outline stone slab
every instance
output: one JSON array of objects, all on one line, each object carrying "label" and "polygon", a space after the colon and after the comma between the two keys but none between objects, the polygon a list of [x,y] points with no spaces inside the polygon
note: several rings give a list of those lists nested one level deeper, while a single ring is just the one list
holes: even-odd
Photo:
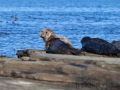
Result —
[{"label": "stone slab", "polygon": [[[93,56],[79,56],[67,55],[53,54],[49,54],[37,52],[33,52],[28,55],[29,59],[25,61],[22,60],[17,58],[13,58],[1,57],[0,60],[0,75],[6,77],[22,78],[29,79],[37,80],[42,81],[58,82],[71,83],[76,83],[78,88],[82,86],[81,85],[86,86],[88,87],[89,85],[90,88],[86,88],[86,90],[91,90],[91,86],[92,87],[98,88],[96,89],[93,88],[92,90],[97,90],[99,87],[99,90],[119,90],[120,88],[120,58],[118,57],[111,57]],[[84,86],[84,90],[85,90],[85,88]]]}]

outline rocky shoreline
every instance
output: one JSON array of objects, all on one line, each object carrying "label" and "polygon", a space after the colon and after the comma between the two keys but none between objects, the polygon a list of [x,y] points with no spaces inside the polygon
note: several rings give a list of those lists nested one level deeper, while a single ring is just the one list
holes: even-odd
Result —
[{"label": "rocky shoreline", "polygon": [[[91,54],[89,53],[85,56],[76,56],[70,55],[50,54],[46,54],[45,51],[37,50],[22,50],[18,52],[20,53],[24,53],[24,56],[20,56],[19,58],[12,58],[4,57],[0,57],[0,76],[8,78],[9,77],[19,78],[35,80],[36,81],[37,80],[38,82],[45,81],[52,83],[55,82],[61,83],[68,84],[68,87],[67,87],[63,89],[68,90],[66,89],[70,86],[72,85],[70,84],[74,85],[74,89],[72,90],[78,90],[82,87],[83,90],[119,90],[120,88],[120,57],[111,57],[100,55]],[[57,90],[63,90],[61,89],[54,89]],[[22,90],[24,89],[19,89]]]}]

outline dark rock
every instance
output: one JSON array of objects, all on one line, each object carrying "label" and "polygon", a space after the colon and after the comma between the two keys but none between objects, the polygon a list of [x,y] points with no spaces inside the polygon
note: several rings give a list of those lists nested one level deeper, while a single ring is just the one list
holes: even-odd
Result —
[{"label": "dark rock", "polygon": [[33,53],[39,53],[37,52],[41,53],[45,53],[45,51],[41,50],[29,49],[25,49],[27,50],[17,50],[17,53],[16,54],[18,58],[25,57],[23,56],[28,56],[28,57]]},{"label": "dark rock", "polygon": [[0,55],[0,57],[7,57],[4,55]]}]

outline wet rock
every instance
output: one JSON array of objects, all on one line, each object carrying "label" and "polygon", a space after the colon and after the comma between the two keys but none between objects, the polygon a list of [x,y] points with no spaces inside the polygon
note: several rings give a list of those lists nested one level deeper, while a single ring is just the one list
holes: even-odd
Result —
[{"label": "wet rock", "polygon": [[[59,82],[66,83],[74,83],[74,86],[76,83],[76,88],[79,89],[81,88],[81,84],[83,86],[83,90],[98,90],[96,89],[103,90],[119,90],[120,88],[120,76],[120,58],[110,57],[106,57],[94,55],[83,56],[79,56],[54,54],[47,54],[43,51],[37,50],[39,51],[33,50],[25,50],[23,53],[23,49],[22,52],[24,55],[24,52],[27,52],[26,56],[22,56],[20,59],[16,58],[11,58],[3,57],[5,58],[0,58],[0,74],[1,76],[10,77],[20,78],[36,80],[41,81]],[[25,57],[24,61],[20,60]]]},{"label": "wet rock", "polygon": [[4,55],[0,55],[0,57],[7,57]]},{"label": "wet rock", "polygon": [[29,49],[25,49],[27,50],[17,50],[16,56],[17,54],[18,58],[20,58],[24,56],[28,56],[28,57],[33,53],[45,53],[45,51],[41,50]]},{"label": "wet rock", "polygon": [[[16,54],[18,58],[22,58],[22,57],[31,57],[30,60],[33,60],[32,58],[34,58],[34,60],[39,60],[39,58],[36,56],[37,53],[40,53],[40,54],[46,54],[46,52],[44,50],[37,50],[37,49],[26,49],[26,50],[17,50],[17,53]],[[114,57],[114,56],[98,55],[98,54],[88,53],[87,51],[86,56],[97,56],[97,57]],[[49,61],[49,59],[44,59],[44,60]],[[34,56],[35,53],[35,56]],[[78,55],[79,56],[79,55]],[[35,57],[36,57],[36,58]],[[23,60],[23,59],[22,59]]]}]

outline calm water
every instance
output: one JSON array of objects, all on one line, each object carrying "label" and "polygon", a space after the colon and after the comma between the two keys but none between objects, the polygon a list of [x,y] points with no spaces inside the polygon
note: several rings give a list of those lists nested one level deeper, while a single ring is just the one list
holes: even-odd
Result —
[{"label": "calm water", "polygon": [[[70,39],[73,44],[75,48],[81,48],[80,39],[85,36],[97,37],[102,38],[110,42],[116,39],[120,39],[120,1],[118,0],[66,0],[6,0],[0,0],[0,55],[5,55],[11,57],[16,57],[16,54],[15,56],[17,50],[26,49],[44,49],[44,44],[43,40],[39,37],[39,34],[43,28],[47,27],[53,29],[55,33],[61,36],[64,36]],[[14,20],[15,15],[18,18],[15,22],[15,18]]]}]

